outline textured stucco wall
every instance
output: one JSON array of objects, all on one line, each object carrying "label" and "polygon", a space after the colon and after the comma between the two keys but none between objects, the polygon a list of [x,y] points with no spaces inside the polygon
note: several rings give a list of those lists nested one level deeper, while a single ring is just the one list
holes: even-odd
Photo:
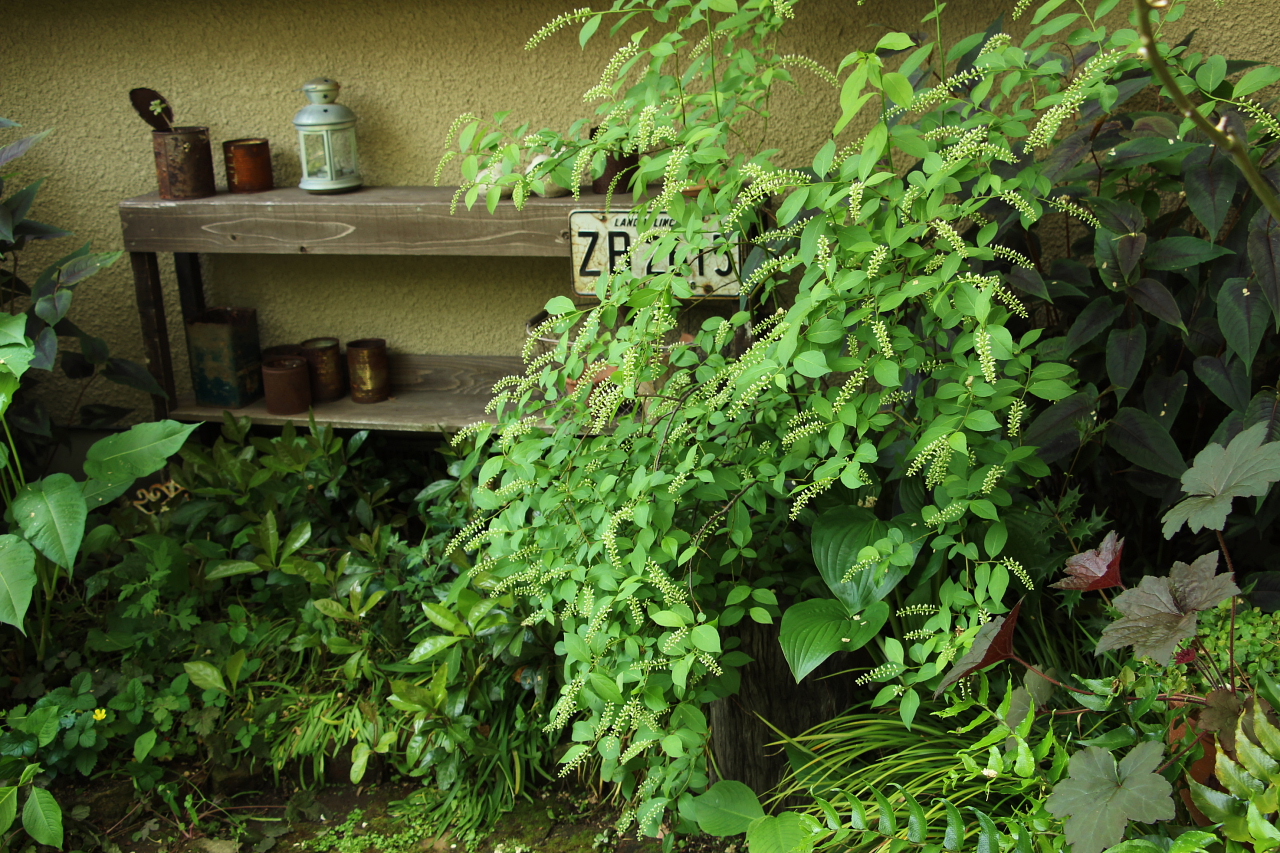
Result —
[{"label": "textured stucco wall", "polygon": [[[582,4],[577,0],[338,0],[174,3],[170,0],[45,0],[25,4],[0,27],[0,114],[24,124],[28,132],[53,127],[56,132],[19,163],[23,178],[49,177],[33,215],[77,235],[27,253],[46,261],[89,239],[99,251],[122,247],[115,202],[155,189],[149,132],[127,104],[126,91],[139,85],[159,89],[174,106],[179,124],[208,124],[219,160],[221,140],[264,135],[272,141],[277,182],[286,186],[300,177],[291,118],[304,101],[296,89],[311,76],[328,75],[344,84],[341,100],[357,112],[363,171],[368,185],[429,184],[449,123],[464,110],[485,114],[507,108],[536,125],[565,126],[587,113],[579,95],[593,84],[610,51],[599,38],[581,52],[573,32],[562,33],[532,53],[521,49],[528,36],[553,16]],[[210,303],[258,306],[264,346],[330,333],[347,340],[378,333],[405,353],[515,354],[523,341],[523,322],[551,295],[568,291],[568,262],[546,259],[206,256]],[[785,50],[806,54],[833,68],[849,50],[870,47],[888,29],[914,30],[932,0],[803,0],[785,40]],[[1223,9],[1199,0],[1180,27],[1200,27],[1199,46],[1238,58],[1280,60],[1273,33],[1280,20],[1280,0],[1229,0]],[[141,360],[142,349],[127,260],[87,283],[77,294],[72,319],[108,340],[116,354]],[[801,91],[780,94],[769,142],[784,151],[779,162],[807,163],[835,111],[836,93],[810,77]],[[1012,10],[1015,0],[951,0],[945,21],[948,41],[984,27],[996,14]],[[185,354],[171,272],[165,265],[169,318],[181,383],[185,385]],[[95,399],[147,408],[145,398],[108,386]],[[64,418],[74,396],[65,388],[48,401]],[[22,131],[5,131],[0,140],[11,141]]]}]

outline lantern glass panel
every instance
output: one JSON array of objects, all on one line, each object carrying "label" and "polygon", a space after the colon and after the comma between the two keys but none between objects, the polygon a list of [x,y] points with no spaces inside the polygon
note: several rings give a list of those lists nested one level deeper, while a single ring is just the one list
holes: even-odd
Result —
[{"label": "lantern glass panel", "polygon": [[304,151],[303,158],[306,170],[305,177],[315,179],[329,179],[329,165],[325,147],[325,134],[321,132],[308,132],[300,134]]},{"label": "lantern glass panel", "polygon": [[330,140],[333,171],[333,179],[337,180],[357,174],[356,136],[354,127],[330,131]]}]

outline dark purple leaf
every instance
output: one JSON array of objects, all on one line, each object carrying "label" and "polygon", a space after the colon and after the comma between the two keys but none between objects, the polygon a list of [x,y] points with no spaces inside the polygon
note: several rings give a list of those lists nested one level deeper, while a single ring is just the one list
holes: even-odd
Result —
[{"label": "dark purple leaf", "polygon": [[1142,257],[1147,244],[1147,235],[1143,233],[1121,235],[1116,242],[1116,256],[1122,278],[1126,283],[1130,280]]},{"label": "dark purple leaf", "polygon": [[1134,123],[1130,133],[1133,138],[1144,136],[1158,136],[1168,139],[1177,138],[1179,134],[1178,125],[1166,116],[1158,115],[1152,115],[1139,118]]},{"label": "dark purple leaf", "polygon": [[58,338],[55,331],[50,327],[44,327],[35,340],[35,355],[29,363],[30,368],[46,370],[52,370],[57,358]]},{"label": "dark purple leaf", "polygon": [[1230,160],[1229,156],[1211,145],[1200,145],[1190,152],[1184,161],[1182,178],[1186,193],[1188,205],[1212,237],[1217,237],[1227,218],[1239,179],[1239,171]]},{"label": "dark purple leaf", "polygon": [[1107,443],[1129,461],[1143,468],[1174,478],[1180,477],[1187,467],[1176,444],[1161,423],[1140,410],[1124,406],[1117,411],[1106,431]]},{"label": "dark purple leaf", "polygon": [[84,379],[93,375],[95,369],[93,364],[86,359],[82,354],[71,350],[63,351],[60,364],[64,374],[69,378],[75,380]]},{"label": "dark purple leaf", "polygon": [[31,207],[44,179],[40,179],[34,183],[15,193],[2,202],[9,209],[15,226],[25,218]]},{"label": "dark purple leaf", "polygon": [[1037,455],[1047,463],[1061,459],[1076,450],[1080,442],[1080,436],[1076,424],[1082,420],[1092,421],[1097,402],[1096,393],[1082,392],[1056,402],[1038,415],[1027,428],[1023,438],[1024,444],[1039,448]]},{"label": "dark purple leaf", "polygon": [[112,426],[134,410],[106,404],[96,403],[82,406],[80,410],[81,422],[83,426],[94,428],[104,428]]},{"label": "dark purple leaf", "polygon": [[77,258],[62,266],[59,272],[58,279],[61,286],[68,287],[76,284],[119,260],[123,252],[101,253],[90,254]]},{"label": "dark purple leaf", "polygon": [[172,130],[173,112],[167,101],[156,91],[145,88],[135,88],[129,92],[130,101],[138,115],[156,131],[168,132]]},{"label": "dark purple leaf", "polygon": [[1180,309],[1175,299],[1164,284],[1153,278],[1143,278],[1127,289],[1127,293],[1139,307],[1161,320],[1186,332],[1186,327],[1182,319]]},{"label": "dark purple leaf", "polygon": [[34,310],[37,316],[50,326],[55,326],[66,314],[69,309],[72,299],[72,292],[64,290],[59,290],[38,300],[34,306]]},{"label": "dark purple leaf", "polygon": [[1147,269],[1179,271],[1202,264],[1222,256],[1234,254],[1231,250],[1199,238],[1188,236],[1175,236],[1158,241],[1149,247],[1146,254],[1146,265]]},{"label": "dark purple leaf", "polygon": [[14,226],[14,233],[15,239],[23,238],[30,240],[56,239],[62,237],[71,236],[72,232],[27,218]]},{"label": "dark purple leaf", "polygon": [[1276,320],[1280,325],[1280,226],[1263,207],[1255,216],[1251,223],[1248,244],[1249,259],[1264,297],[1267,301]]},{"label": "dark purple leaf", "polygon": [[1118,250],[1118,242],[1121,234],[1105,228],[1096,228],[1094,235],[1094,258],[1097,271],[1103,282],[1113,289],[1122,282],[1123,276],[1121,272]]},{"label": "dark purple leaf", "polygon": [[1228,345],[1242,359],[1246,372],[1251,373],[1256,354],[1271,319],[1269,309],[1257,286],[1251,287],[1248,279],[1234,278],[1223,282],[1217,296],[1219,326]]},{"label": "dark purple leaf", "polygon": [[155,396],[167,397],[164,391],[145,367],[135,362],[119,358],[110,358],[102,372],[103,376],[110,380]]},{"label": "dark purple leaf", "polygon": [[1121,143],[1113,148],[1104,156],[1104,165],[1109,169],[1128,168],[1149,163],[1183,154],[1195,146],[1191,143],[1156,137],[1141,137]]},{"label": "dark purple leaf", "polygon": [[99,366],[106,364],[110,357],[108,345],[102,338],[85,334],[78,335],[82,354],[92,363]]},{"label": "dark purple leaf", "polygon": [[1051,585],[1055,588],[1088,591],[1122,586],[1119,570],[1124,540],[1117,537],[1115,531],[1110,531],[1099,548],[1071,556],[1067,559],[1065,571],[1070,576]]},{"label": "dark purple leaf", "polygon": [[1280,440],[1280,393],[1273,389],[1265,389],[1254,396],[1245,412],[1243,428],[1247,428],[1260,424],[1266,424],[1263,442],[1272,442]]},{"label": "dark purple leaf", "polygon": [[1041,165],[1042,174],[1052,183],[1056,183],[1069,171],[1081,162],[1089,152],[1093,128],[1087,127],[1071,134],[1056,145]]},{"label": "dark purple leaf", "polygon": [[1008,273],[1008,281],[1019,290],[1046,301],[1052,301],[1051,296],[1040,273],[1036,270],[1016,266]]},{"label": "dark purple leaf", "polygon": [[1013,636],[1022,603],[1021,599],[1006,616],[997,617],[981,627],[968,653],[961,658],[943,678],[934,694],[936,699],[946,688],[973,673],[1014,656],[1012,645]]},{"label": "dark purple leaf", "polygon": [[30,148],[48,135],[52,130],[46,130],[42,132],[10,144],[0,149],[0,169],[10,162],[24,155]]},{"label": "dark purple leaf", "polygon": [[1230,754],[1235,752],[1235,734],[1239,717],[1243,709],[1243,705],[1237,693],[1231,690],[1221,688],[1212,691],[1205,696],[1206,705],[1199,712],[1197,726],[1200,730],[1217,734],[1222,744]]},{"label": "dark purple leaf", "polygon": [[5,242],[10,243],[14,241],[12,214],[8,207],[0,204],[0,242]]},{"label": "dark purple leaf", "polygon": [[1144,405],[1148,414],[1163,426],[1167,428],[1177,416],[1185,399],[1188,385],[1188,374],[1181,370],[1170,376],[1159,374],[1152,374],[1145,380],[1143,391]]},{"label": "dark purple leaf", "polygon": [[1110,296],[1101,296],[1092,301],[1077,317],[1067,334],[1063,349],[1063,355],[1068,356],[1106,330],[1123,312],[1123,306],[1114,302]]},{"label": "dark purple leaf", "polygon": [[1146,352],[1147,335],[1144,327],[1139,325],[1129,329],[1117,329],[1112,331],[1108,338],[1106,354],[1106,362],[1109,380],[1116,389],[1117,402],[1121,401],[1133,384],[1144,363]]},{"label": "dark purple leaf", "polygon": [[1146,218],[1141,209],[1131,203],[1103,197],[1090,197],[1083,200],[1085,204],[1097,216],[1103,227],[1119,235],[1142,232],[1146,224]]},{"label": "dark purple leaf", "polygon": [[1229,363],[1220,357],[1202,356],[1195,359],[1193,369],[1198,378],[1220,399],[1236,412],[1244,412],[1249,404],[1249,381],[1242,362],[1238,359],[1231,359]]}]

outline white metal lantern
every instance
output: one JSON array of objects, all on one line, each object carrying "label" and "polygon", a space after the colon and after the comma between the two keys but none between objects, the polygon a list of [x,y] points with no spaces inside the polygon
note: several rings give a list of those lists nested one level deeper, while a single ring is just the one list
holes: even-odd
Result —
[{"label": "white metal lantern", "polygon": [[307,82],[302,88],[310,103],[299,111],[293,121],[298,131],[303,178],[299,186],[303,189],[315,193],[335,193],[355,189],[362,185],[357,154],[355,130],[356,116],[352,110],[335,102],[340,86],[336,81],[326,78],[316,78]]}]

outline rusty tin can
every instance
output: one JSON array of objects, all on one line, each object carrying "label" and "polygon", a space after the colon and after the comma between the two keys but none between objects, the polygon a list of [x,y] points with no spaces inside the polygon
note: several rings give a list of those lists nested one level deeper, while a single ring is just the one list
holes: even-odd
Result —
[{"label": "rusty tin can", "polygon": [[261,361],[256,310],[251,308],[224,307],[208,309],[194,321],[187,324],[187,337],[193,387],[198,405],[241,408],[261,396]]},{"label": "rusty tin can", "polygon": [[284,344],[269,347],[262,349],[261,353],[264,364],[270,360],[283,357],[296,357],[305,358],[304,350],[300,345],[294,344]]},{"label": "rusty tin can", "polygon": [[228,189],[232,193],[255,193],[270,190],[274,187],[269,141],[260,137],[225,141],[223,147]]},{"label": "rusty tin can", "polygon": [[352,341],[347,344],[347,355],[352,401],[359,403],[377,403],[388,398],[390,390],[390,373],[385,339],[371,338]]},{"label": "rusty tin can", "polygon": [[308,362],[311,387],[312,403],[326,403],[339,399],[346,394],[346,383],[340,351],[338,338],[320,337],[304,341],[301,345],[304,356]]},{"label": "rusty tin can", "polygon": [[207,127],[179,127],[169,131],[156,131],[152,133],[160,197],[167,200],[178,200],[202,198],[215,195],[216,191],[212,154]]},{"label": "rusty tin can", "polygon": [[264,396],[268,413],[275,415],[290,415],[305,412],[311,407],[311,391],[308,364],[305,358],[298,356],[278,357],[264,361],[262,368]]}]

